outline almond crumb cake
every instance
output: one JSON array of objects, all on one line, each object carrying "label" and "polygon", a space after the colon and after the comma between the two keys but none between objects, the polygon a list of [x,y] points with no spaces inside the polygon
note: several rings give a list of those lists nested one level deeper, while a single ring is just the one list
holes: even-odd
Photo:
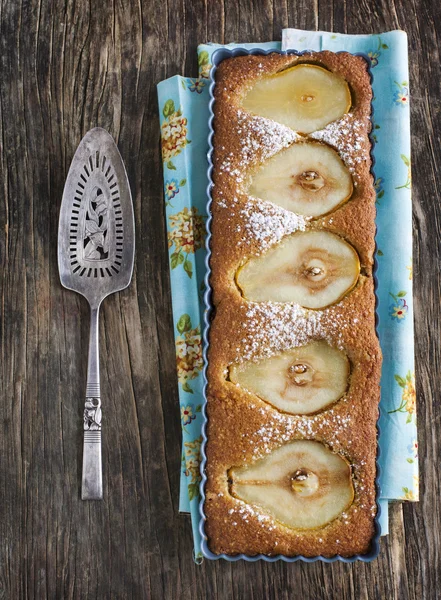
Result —
[{"label": "almond crumb cake", "polygon": [[349,556],[368,553],[375,530],[377,429],[381,353],[375,329],[375,303],[373,273],[375,197],[371,167],[369,134],[372,93],[366,61],[360,56],[326,51],[301,55],[248,55],[226,59],[217,67],[215,88],[211,260],[214,315],[210,328],[208,358],[205,529],[210,550],[219,555]]}]

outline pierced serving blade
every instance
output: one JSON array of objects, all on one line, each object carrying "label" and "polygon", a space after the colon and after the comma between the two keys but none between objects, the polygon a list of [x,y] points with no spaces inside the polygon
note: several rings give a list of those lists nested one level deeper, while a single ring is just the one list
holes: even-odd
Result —
[{"label": "pierced serving blade", "polygon": [[101,412],[98,333],[99,308],[104,297],[128,287],[132,277],[134,258],[134,221],[132,199],[125,167],[114,140],[104,129],[94,128],[87,133],[80,143],[72,161],[64,189],[59,222],[58,247],[58,260],[60,279],[63,286],[81,294],[88,300],[91,310],[88,368],[84,417],[83,465],[82,478],[82,500],[103,499],[101,444]]}]

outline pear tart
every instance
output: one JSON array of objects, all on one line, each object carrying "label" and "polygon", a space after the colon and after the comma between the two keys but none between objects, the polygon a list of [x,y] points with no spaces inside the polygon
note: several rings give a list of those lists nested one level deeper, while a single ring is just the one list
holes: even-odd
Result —
[{"label": "pear tart", "polygon": [[326,51],[301,55],[243,55],[222,61],[216,71],[214,114],[211,264],[213,318],[210,326],[208,356],[206,475],[204,512],[208,547],[214,554],[349,557],[368,553],[375,530],[377,430],[381,352],[375,330],[375,300],[373,275],[375,223],[375,194],[371,168],[369,135],[372,92],[366,62],[362,57]]}]

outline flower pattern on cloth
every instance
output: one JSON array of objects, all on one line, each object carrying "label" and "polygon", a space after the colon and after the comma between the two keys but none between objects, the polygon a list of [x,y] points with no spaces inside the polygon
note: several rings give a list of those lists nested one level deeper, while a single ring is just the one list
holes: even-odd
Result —
[{"label": "flower pattern on cloth", "polygon": [[377,203],[384,195],[384,187],[383,189],[384,179],[381,177],[377,177],[374,183],[374,187],[376,192],[377,199]]},{"label": "flower pattern on cloth", "polygon": [[378,59],[380,56],[380,52],[377,52],[371,51],[367,53],[370,60],[371,66],[371,68],[376,67],[374,66],[378,65]]},{"label": "flower pattern on cloth", "polygon": [[416,401],[415,378],[415,374],[408,371],[405,377],[395,374],[395,380],[402,389],[402,393],[400,406],[394,410],[388,411],[391,414],[397,412],[409,413],[405,422],[409,424],[416,415]]},{"label": "flower pattern on cloth", "polygon": [[197,418],[197,413],[200,413],[203,405],[199,404],[195,409],[194,404],[190,404],[181,404],[181,421],[183,429],[193,421]]},{"label": "flower pattern on cloth", "polygon": [[377,133],[381,128],[381,127],[378,123],[374,123],[373,119],[372,121],[372,127],[371,136],[375,143],[378,143],[378,138]]},{"label": "flower pattern on cloth", "polygon": [[165,181],[164,188],[164,194],[166,202],[166,206],[173,206],[170,201],[178,194],[180,190],[186,183],[186,179],[183,179],[178,183],[177,179],[173,178]]},{"label": "flower pattern on cloth", "polygon": [[390,296],[394,299],[394,303],[390,304],[389,309],[389,314],[392,319],[396,321],[401,322],[406,318],[409,308],[406,302],[405,297],[407,293],[406,291],[400,291],[396,295],[389,292]]},{"label": "flower pattern on cloth", "polygon": [[187,404],[189,405],[181,405],[181,417],[182,425],[184,426],[190,424],[192,420],[196,419],[196,415],[194,413],[194,408],[192,404]]},{"label": "flower pattern on cloth", "polygon": [[198,53],[199,78],[209,79],[210,75],[210,71],[212,67],[211,63],[210,65],[209,55],[207,51],[202,51]]},{"label": "flower pattern on cloth", "polygon": [[394,83],[398,88],[394,94],[394,102],[398,105],[403,107],[409,105],[409,95],[408,82],[406,81],[400,83],[396,81]]},{"label": "flower pattern on cloth", "polygon": [[371,50],[367,52],[367,55],[370,61],[370,65],[372,69],[373,68],[378,65],[379,59],[381,55],[381,50],[385,50],[389,49],[388,45],[382,42],[381,38],[382,37],[378,36],[378,46],[376,50]]},{"label": "flower pattern on cloth", "polygon": [[188,84],[188,89],[192,92],[196,92],[200,95],[202,93],[205,86],[206,85],[204,81],[200,79],[190,79],[190,78],[187,80]]},{"label": "flower pattern on cloth", "polygon": [[407,463],[408,461],[411,465],[418,457],[418,442],[415,438],[407,448],[410,455],[412,456],[407,458]]},{"label": "flower pattern on cloth", "polygon": [[197,438],[190,442],[184,442],[185,468],[184,474],[188,477],[190,477],[190,481],[188,485],[188,492],[190,501],[195,498],[199,499],[200,494],[199,487],[201,480],[200,466],[201,460],[201,455],[200,451],[202,440],[202,436]]},{"label": "flower pattern on cloth", "polygon": [[201,330],[199,323],[196,328],[192,328],[191,317],[187,314],[183,314],[180,318],[177,324],[178,335],[175,342],[178,380],[181,385],[183,390],[189,393],[194,393],[188,382],[198,377],[203,367]]},{"label": "flower pattern on cloth", "polygon": [[177,170],[171,159],[179,154],[191,142],[187,138],[187,118],[183,117],[182,110],[176,110],[175,105],[173,100],[169,99],[164,103],[163,111],[164,121],[161,126],[161,135],[162,157],[163,161],[169,170]]},{"label": "flower pattern on cloth", "polygon": [[174,250],[170,257],[170,263],[172,270],[182,264],[185,272],[191,278],[193,274],[193,266],[188,257],[189,254],[193,254],[203,247],[206,234],[204,218],[199,213],[196,207],[191,209],[185,208],[178,213],[169,217],[168,245],[170,250],[174,245]]},{"label": "flower pattern on cloth", "polygon": [[418,501],[419,497],[419,478],[416,474],[413,477],[413,489],[409,489],[408,487],[403,487],[402,490],[404,495],[400,498],[403,500],[412,501]]},{"label": "flower pattern on cloth", "polygon": [[396,189],[404,189],[402,188],[410,189],[411,187],[411,165],[410,158],[403,154],[401,154],[401,159],[404,163],[407,168],[407,177],[406,182],[402,185],[396,187]]}]

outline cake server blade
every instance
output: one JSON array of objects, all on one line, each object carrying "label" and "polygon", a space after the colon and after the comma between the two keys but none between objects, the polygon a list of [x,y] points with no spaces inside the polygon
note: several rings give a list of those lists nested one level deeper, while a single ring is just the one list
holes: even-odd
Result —
[{"label": "cake server blade", "polygon": [[66,288],[82,294],[89,302],[91,315],[84,423],[82,486],[81,498],[85,500],[103,499],[103,490],[101,442],[101,405],[99,359],[99,335],[98,322],[100,305],[105,297],[128,286],[132,276],[134,260],[134,216],[130,188],[124,164],[113,138],[103,128],[94,128],[87,133],[80,143],[71,164],[64,188],[59,221],[58,244],[58,264],[61,283]]}]

